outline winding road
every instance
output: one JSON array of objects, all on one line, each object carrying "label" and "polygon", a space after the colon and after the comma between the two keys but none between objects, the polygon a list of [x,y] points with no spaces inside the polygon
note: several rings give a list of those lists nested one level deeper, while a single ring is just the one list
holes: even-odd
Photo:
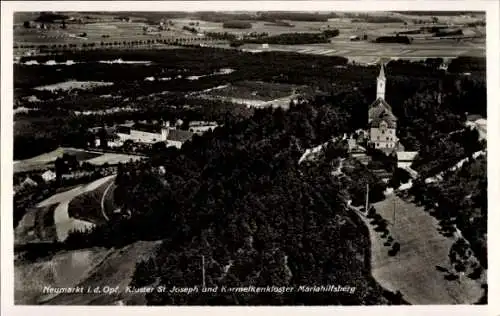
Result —
[{"label": "winding road", "polygon": [[114,180],[117,176],[115,175],[112,177],[113,181],[110,181],[109,185],[108,185],[103,194],[101,200],[101,210],[102,214],[106,221],[109,221],[109,217],[106,213],[106,204],[107,204],[111,203],[109,201],[112,201],[112,196],[114,188],[113,188],[115,185]]}]

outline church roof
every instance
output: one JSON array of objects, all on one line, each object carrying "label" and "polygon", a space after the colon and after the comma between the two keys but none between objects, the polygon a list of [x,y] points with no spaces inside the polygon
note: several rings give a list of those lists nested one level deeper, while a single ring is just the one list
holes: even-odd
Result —
[{"label": "church roof", "polygon": [[369,118],[370,126],[374,127],[378,127],[382,121],[385,121],[388,125],[389,128],[395,128],[396,126],[397,118],[393,114],[390,108],[386,102],[382,99],[377,99],[379,100],[378,105],[369,109]]},{"label": "church roof", "polygon": [[391,111],[392,111],[392,109],[390,105],[382,98],[377,98],[369,107],[370,111],[373,107],[374,108],[382,106]]},{"label": "church roof", "polygon": [[389,128],[394,128],[397,118],[393,115],[392,110],[389,104],[382,98],[378,98],[370,105],[368,113],[369,121],[371,126],[378,126],[382,120],[387,121]]},{"label": "church roof", "polygon": [[374,119],[370,122],[370,126],[373,127],[379,127],[382,122],[384,121],[387,123],[387,127],[390,128],[396,128],[396,119],[391,119],[387,117],[382,117],[384,118],[378,118]]}]

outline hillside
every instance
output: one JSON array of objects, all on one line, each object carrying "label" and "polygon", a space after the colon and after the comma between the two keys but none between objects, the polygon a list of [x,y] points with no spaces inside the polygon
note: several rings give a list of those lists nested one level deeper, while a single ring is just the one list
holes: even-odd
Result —
[{"label": "hillside", "polygon": [[[347,210],[343,201],[344,191],[325,171],[325,166],[297,166],[302,150],[312,142],[329,139],[332,132],[337,134],[347,127],[338,118],[341,113],[337,108],[326,106],[291,107],[287,112],[280,110],[257,110],[251,119],[227,125],[210,134],[195,138],[180,150],[157,155],[150,162],[133,164],[119,170],[116,181],[115,202],[133,213],[131,221],[121,221],[109,226],[97,227],[91,235],[71,234],[67,241],[69,246],[126,244],[138,239],[164,240],[157,254],[150,260],[138,265],[133,282],[139,286],[154,284],[179,287],[201,285],[200,255],[206,257],[206,286],[273,285],[277,286],[322,285],[335,284],[357,288],[354,293],[309,293],[295,292],[278,296],[264,293],[230,296],[220,295],[175,295],[152,293],[146,296],[147,304],[168,304],[195,305],[199,304],[246,305],[291,304],[387,304],[392,302],[384,296],[386,292],[371,279],[368,259],[369,239],[366,227]],[[320,119],[329,126],[334,126],[334,119],[338,130],[324,130],[315,122]],[[156,171],[159,164],[168,171],[163,176]]]},{"label": "hillside", "polygon": [[115,295],[103,294],[85,294],[81,295],[69,294],[58,294],[43,293],[43,287],[84,287],[84,288],[107,285],[111,287],[120,287],[123,291],[130,282],[135,268],[136,262],[142,258],[146,258],[157,248],[157,243],[151,242],[137,242],[120,249],[91,248],[73,251],[63,251],[50,258],[41,259],[35,262],[22,262],[16,263],[15,272],[15,304],[79,305],[98,304],[117,304],[120,300],[143,302],[145,297],[125,295],[121,291]]}]

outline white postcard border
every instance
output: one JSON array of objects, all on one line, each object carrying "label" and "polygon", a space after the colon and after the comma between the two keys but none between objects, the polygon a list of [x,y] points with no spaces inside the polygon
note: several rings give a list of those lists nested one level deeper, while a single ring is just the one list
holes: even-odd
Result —
[{"label": "white postcard border", "polygon": [[[495,0],[444,1],[395,1],[355,0],[352,1],[38,1],[10,1],[1,3],[1,126],[1,240],[1,307],[2,315],[99,315],[119,313],[123,315],[185,315],[213,313],[220,315],[244,315],[249,313],[284,314],[290,316],[306,312],[313,312],[320,315],[342,315],[354,312],[361,315],[455,315],[500,315],[500,277],[499,270],[500,266],[499,241],[500,213],[497,209],[500,190],[500,166],[496,163],[500,157],[499,146],[496,137],[500,136],[499,89],[499,58],[499,2]],[[280,307],[146,307],[129,306],[125,307],[77,306],[13,306],[14,283],[12,209],[13,183],[12,179],[13,135],[13,27],[13,11],[265,11],[267,10],[282,11],[399,11],[411,10],[455,11],[487,11],[487,83],[488,105],[488,253],[489,262],[488,277],[489,304],[485,306],[468,306],[464,305],[446,306],[380,306]]]}]

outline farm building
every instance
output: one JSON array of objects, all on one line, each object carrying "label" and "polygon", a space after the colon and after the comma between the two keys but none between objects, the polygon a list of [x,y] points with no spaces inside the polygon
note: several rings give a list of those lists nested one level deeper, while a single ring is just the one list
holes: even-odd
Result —
[{"label": "farm building", "polygon": [[46,182],[48,182],[52,181],[56,179],[56,173],[54,171],[48,170],[41,174],[42,179]]}]

